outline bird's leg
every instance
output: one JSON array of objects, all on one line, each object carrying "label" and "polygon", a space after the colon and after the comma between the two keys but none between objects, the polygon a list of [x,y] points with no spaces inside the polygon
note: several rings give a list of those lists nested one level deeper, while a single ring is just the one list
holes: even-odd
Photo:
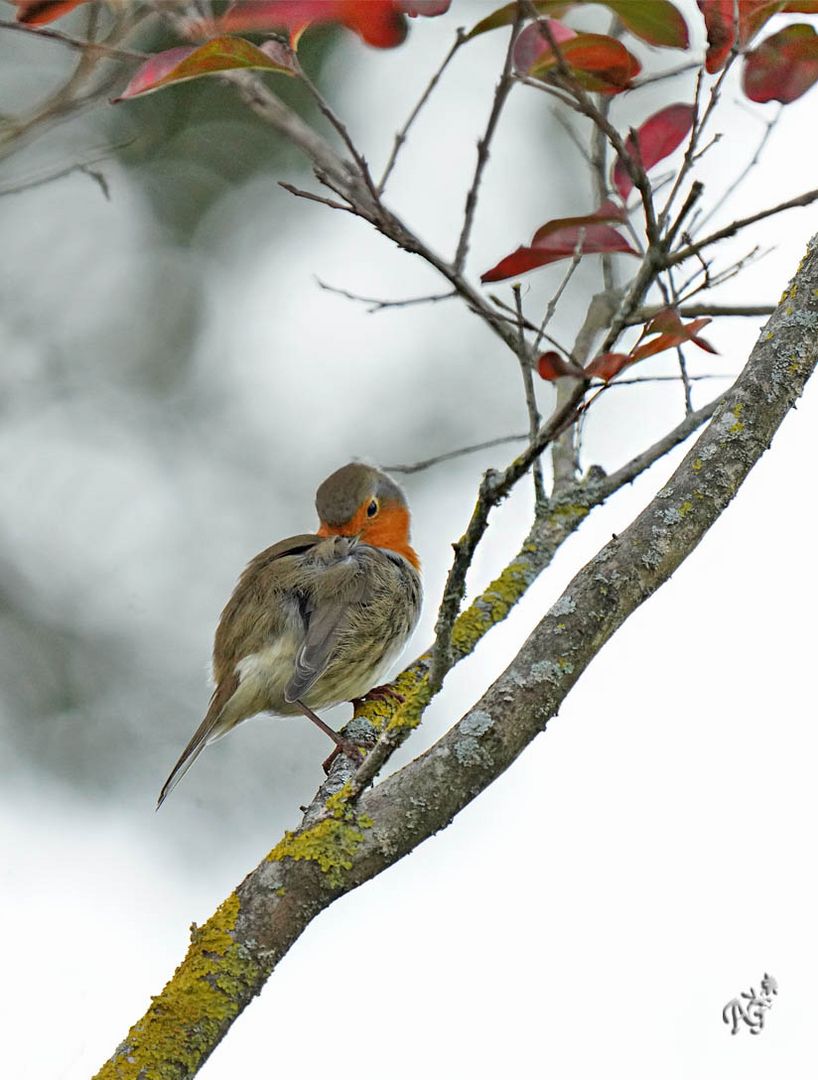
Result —
[{"label": "bird's leg", "polygon": [[405,703],[405,697],[394,689],[389,685],[381,685],[373,688],[360,698],[351,699],[351,703],[356,710],[361,705],[369,701],[380,700],[382,701],[390,698],[400,704]]},{"label": "bird's leg", "polygon": [[359,764],[363,759],[363,754],[359,747],[349,740],[340,735],[320,718],[314,711],[307,706],[299,698],[293,703],[298,706],[302,713],[335,742],[335,748],[328,758],[323,762],[323,770],[328,773],[330,767],[339,753],[343,753]]}]

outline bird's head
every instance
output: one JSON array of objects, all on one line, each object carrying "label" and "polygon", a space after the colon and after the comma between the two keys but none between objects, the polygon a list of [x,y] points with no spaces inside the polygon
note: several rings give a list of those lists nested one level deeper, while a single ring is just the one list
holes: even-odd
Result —
[{"label": "bird's head", "polygon": [[332,535],[357,536],[362,542],[372,546],[392,550],[403,556],[417,568],[419,564],[418,557],[410,545],[410,516],[407,501],[400,487],[386,474],[371,466],[355,462],[342,467],[328,477],[319,487],[316,494],[316,507],[320,522],[318,535],[327,537]]}]

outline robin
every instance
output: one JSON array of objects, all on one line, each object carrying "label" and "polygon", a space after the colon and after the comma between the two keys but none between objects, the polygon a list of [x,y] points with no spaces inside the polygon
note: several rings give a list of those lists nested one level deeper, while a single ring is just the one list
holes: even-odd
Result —
[{"label": "robin", "polygon": [[337,744],[325,767],[341,752],[360,757],[360,751],[330,728],[313,710],[383,692],[377,684],[401,652],[418,619],[422,596],[419,558],[410,545],[410,516],[406,498],[397,484],[383,472],[359,462],[339,468],[318,487],[315,503],[320,524],[316,533],[293,536],[266,549],[249,562],[221,616],[215,635],[213,658],[214,692],[206,715],[174,767],[159,796],[159,807],[206,746],[224,735],[242,721],[264,711],[282,715],[304,714]]}]

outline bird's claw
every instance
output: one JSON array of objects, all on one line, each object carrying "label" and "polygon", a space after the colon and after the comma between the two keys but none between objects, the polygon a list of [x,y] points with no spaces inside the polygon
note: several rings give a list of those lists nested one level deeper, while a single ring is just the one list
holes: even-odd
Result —
[{"label": "bird's claw", "polygon": [[333,750],[322,764],[323,771],[328,774],[337,757],[343,753],[348,757],[357,765],[361,764],[364,758],[363,752],[356,744],[349,740],[339,738]]},{"label": "bird's claw", "polygon": [[381,685],[373,688],[360,698],[352,699],[352,704],[356,711],[358,707],[370,701],[382,701],[391,699],[399,704],[405,703],[405,697],[389,685]]}]

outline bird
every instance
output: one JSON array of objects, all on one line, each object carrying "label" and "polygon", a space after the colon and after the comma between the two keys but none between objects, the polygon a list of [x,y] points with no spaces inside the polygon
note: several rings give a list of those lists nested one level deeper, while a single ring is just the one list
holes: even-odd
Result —
[{"label": "bird", "polygon": [[158,797],[157,810],[206,747],[258,712],[306,716],[335,742],[335,749],[324,764],[326,770],[339,752],[360,758],[360,751],[323,721],[314,710],[371,696],[398,695],[378,684],[400,654],[416,626],[422,603],[421,563],[410,542],[410,512],[403,490],[384,471],[360,462],[351,462],[336,470],[319,485],[314,499],[320,525],[316,532],[289,537],[260,552],[247,565],[221,615],[215,634],[212,662],[214,690],[205,717],[174,766]]}]

